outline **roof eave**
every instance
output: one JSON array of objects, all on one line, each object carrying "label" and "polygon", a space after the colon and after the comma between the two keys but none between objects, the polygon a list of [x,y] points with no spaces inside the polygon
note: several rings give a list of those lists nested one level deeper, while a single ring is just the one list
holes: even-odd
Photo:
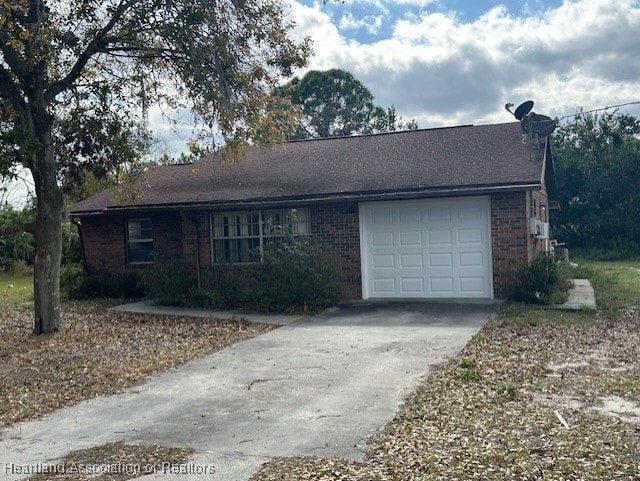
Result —
[{"label": "roof eave", "polygon": [[271,197],[240,200],[202,201],[204,202],[126,205],[108,206],[102,210],[78,211],[73,211],[69,214],[75,217],[94,216],[111,212],[173,210],[201,210],[205,208],[212,208],[217,209],[244,206],[275,206],[295,204],[310,204],[322,202],[337,202],[354,201],[358,202],[382,200],[397,200],[421,197],[442,197],[480,195],[486,195],[496,193],[541,189],[541,182],[526,182],[520,183],[497,185],[471,186],[450,186],[435,188],[416,188],[399,191],[366,191],[358,192],[317,194],[306,196]]}]

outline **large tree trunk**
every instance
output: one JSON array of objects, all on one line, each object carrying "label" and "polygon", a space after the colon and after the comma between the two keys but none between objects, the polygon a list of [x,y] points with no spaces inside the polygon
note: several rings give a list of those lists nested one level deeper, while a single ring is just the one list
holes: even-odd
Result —
[{"label": "large tree trunk", "polygon": [[57,167],[54,155],[51,135],[52,125],[49,115],[40,116],[35,123],[35,132],[40,148],[32,170],[35,186],[37,201],[37,208],[35,232],[36,242],[36,252],[34,264],[34,299],[35,303],[34,334],[42,334],[55,332],[60,329],[60,271],[62,238],[61,234],[62,220],[63,196],[57,181]]}]

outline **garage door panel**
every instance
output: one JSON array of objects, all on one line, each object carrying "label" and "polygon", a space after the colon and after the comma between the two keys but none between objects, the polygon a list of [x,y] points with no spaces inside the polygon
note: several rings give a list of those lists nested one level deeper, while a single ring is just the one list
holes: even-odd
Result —
[{"label": "garage door panel", "polygon": [[405,209],[399,209],[398,214],[399,225],[408,224],[422,223],[423,213],[422,209],[409,207]]},{"label": "garage door panel", "polygon": [[373,280],[373,292],[384,298],[386,294],[396,294],[396,285],[395,278],[384,278],[380,277]]},{"label": "garage door panel", "polygon": [[389,268],[393,269],[396,266],[394,254],[378,254],[371,257],[371,264],[374,269],[382,269]]},{"label": "garage door panel", "polygon": [[452,232],[449,230],[429,230],[428,233],[429,245],[438,246],[450,246],[452,243]]},{"label": "garage door panel", "polygon": [[394,247],[394,236],[393,232],[378,232],[371,234],[371,245],[374,247]]},{"label": "garage door panel", "polygon": [[468,198],[364,203],[360,205],[363,294],[364,298],[377,297],[475,297],[492,298],[490,235],[490,206],[488,197]]},{"label": "garage door panel", "polygon": [[400,254],[400,267],[403,269],[416,269],[414,268],[422,269],[424,266],[423,257],[423,253],[413,253],[409,254]]},{"label": "garage door panel", "polygon": [[467,207],[465,208],[461,208],[457,209],[457,214],[458,219],[463,221],[474,220],[478,220],[483,219],[483,209],[479,207]]},{"label": "garage door panel", "polygon": [[458,258],[459,260],[459,266],[465,268],[474,267],[478,267],[482,269],[486,268],[484,256],[482,252],[464,252],[459,254]]},{"label": "garage door panel", "polygon": [[424,277],[418,277],[412,278],[406,277],[401,280],[401,292],[406,295],[412,296],[417,295],[421,295],[424,291]]},{"label": "garage door panel", "polygon": [[428,256],[429,261],[428,262],[428,267],[432,268],[445,267],[453,267],[453,253],[429,253]]},{"label": "garage door panel", "polygon": [[430,277],[430,293],[434,295],[434,297],[446,297],[454,294],[454,290],[454,277]]},{"label": "garage door panel", "polygon": [[371,223],[375,225],[391,225],[393,222],[393,210],[390,208],[384,208],[382,209],[378,209],[370,213]]},{"label": "garage door panel", "polygon": [[423,242],[422,231],[401,231],[399,234],[399,246],[422,246]]},{"label": "garage door panel", "polygon": [[432,224],[450,223],[452,218],[451,211],[450,207],[429,207],[427,211],[428,222]]},{"label": "garage door panel", "polygon": [[458,229],[458,243],[467,245],[469,244],[476,245],[480,245],[483,243],[483,239],[482,230],[478,228],[479,229]]},{"label": "garage door panel", "polygon": [[484,287],[484,278],[480,276],[476,277],[468,277],[460,278],[460,292],[468,294],[475,294],[482,295]]}]

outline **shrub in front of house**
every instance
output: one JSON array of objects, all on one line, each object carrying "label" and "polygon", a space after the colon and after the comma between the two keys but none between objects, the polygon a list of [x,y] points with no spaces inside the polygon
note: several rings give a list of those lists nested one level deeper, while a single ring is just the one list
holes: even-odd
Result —
[{"label": "shrub in front of house", "polygon": [[558,303],[562,301],[563,294],[565,294],[568,287],[568,280],[565,275],[565,271],[551,253],[541,253],[538,257],[519,270],[514,292],[514,296],[515,300],[531,304],[547,304]]},{"label": "shrub in front of house", "polygon": [[86,274],[80,265],[68,265],[61,268],[60,283],[60,287],[62,292],[67,298],[75,300],[83,300],[101,298],[111,298],[134,299],[140,298],[144,296],[144,291],[140,277],[137,273],[133,273],[120,275],[98,274]]},{"label": "shrub in front of house", "polygon": [[[338,296],[335,268],[320,249],[310,243],[308,239],[301,237],[287,236],[270,246],[266,246],[261,254],[262,262],[252,264],[219,266],[202,272],[202,290],[194,294],[195,304],[205,307],[240,308],[271,312],[315,311],[336,303]],[[212,301],[216,305],[202,306],[208,300]]]},{"label": "shrub in front of house", "polygon": [[323,253],[321,249],[314,245],[307,238],[285,237],[281,242],[266,249],[263,254],[263,264],[260,274],[260,279],[258,292],[260,301],[264,309],[280,311],[287,310],[317,310],[332,305],[337,301],[338,293],[335,268]]},{"label": "shrub in front of house", "polygon": [[197,289],[197,280],[185,262],[177,261],[158,262],[141,272],[147,300],[157,305],[187,306],[205,308],[230,308],[266,311],[314,311],[331,305],[337,301],[338,293],[335,268],[319,248],[303,237],[286,236],[269,246],[265,246],[260,255],[263,261],[239,265],[222,265],[201,271],[201,288]]},{"label": "shrub in front of house", "polygon": [[195,293],[196,300],[208,298],[209,303],[201,307],[239,308],[260,309],[259,296],[259,284],[262,278],[261,272],[263,265],[257,262],[257,264],[216,266],[202,272],[202,289]]},{"label": "shrub in front of house", "polygon": [[145,293],[145,298],[156,305],[173,306],[183,306],[190,305],[190,299],[196,284],[195,280],[187,264],[182,261],[157,261],[151,266],[143,270],[141,275]]}]

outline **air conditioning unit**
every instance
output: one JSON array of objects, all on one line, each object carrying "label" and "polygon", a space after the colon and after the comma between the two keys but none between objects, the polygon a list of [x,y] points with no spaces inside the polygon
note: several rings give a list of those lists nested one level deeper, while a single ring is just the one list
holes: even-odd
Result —
[{"label": "air conditioning unit", "polygon": [[549,223],[547,222],[538,222],[537,227],[536,237],[540,239],[549,239]]},{"label": "air conditioning unit", "polygon": [[542,222],[539,220],[531,217],[530,222],[530,234],[535,237],[539,239],[549,239],[549,222]]}]

